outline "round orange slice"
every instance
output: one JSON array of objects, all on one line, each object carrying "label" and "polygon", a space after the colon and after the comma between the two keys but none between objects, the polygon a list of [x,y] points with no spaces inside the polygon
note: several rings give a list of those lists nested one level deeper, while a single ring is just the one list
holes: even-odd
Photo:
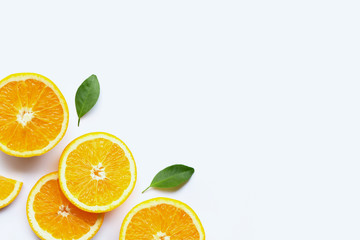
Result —
[{"label": "round orange slice", "polygon": [[105,212],[110,211],[122,204],[128,197],[131,193],[135,185],[136,179],[136,167],[135,162],[131,153],[127,146],[119,139],[111,134],[98,132],[86,134],[76,139],[69,144],[64,151],[60,159],[59,168],[59,176],[61,189],[67,198],[75,205],[84,211],[93,212]]},{"label": "round orange slice", "polygon": [[55,84],[45,77],[41,75],[33,73],[20,73],[13,74],[0,81],[0,150],[9,155],[20,157],[30,157],[44,154],[53,148],[63,137],[67,129],[69,116],[67,104],[62,94]]},{"label": "round orange slice", "polygon": [[30,192],[27,203],[27,216],[30,226],[38,237],[44,240],[87,240],[92,238],[99,230],[103,222],[104,214],[89,213],[79,209],[69,202],[61,192],[58,180],[58,173],[54,172],[44,176],[37,182]]},{"label": "round orange slice", "polygon": [[19,181],[3,177],[4,176],[0,176],[0,209],[5,207],[12,203],[18,195],[19,194],[22,187],[23,183]]},{"label": "round orange slice", "polygon": [[205,234],[204,229],[196,213],[187,205],[177,200],[166,198],[154,198],[141,203],[133,208],[126,216],[121,227],[120,240],[148,239],[155,240],[205,240]]}]

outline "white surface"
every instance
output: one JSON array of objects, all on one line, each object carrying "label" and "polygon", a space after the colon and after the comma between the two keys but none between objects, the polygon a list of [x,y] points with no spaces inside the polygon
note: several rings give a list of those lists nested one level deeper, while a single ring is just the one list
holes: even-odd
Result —
[{"label": "white surface", "polygon": [[[219,1],[166,1],[25,1],[20,4],[16,1],[1,1],[0,6],[0,79],[14,72],[30,71],[43,74],[53,80],[62,91],[68,101],[70,112],[70,125],[65,137],[56,148],[44,156],[31,159],[17,159],[0,153],[0,173],[24,181],[24,187],[16,201],[0,213],[1,240],[36,239],[27,223],[25,211],[26,198],[32,186],[42,175],[56,170],[59,156],[66,145],[77,136],[93,131],[104,131],[112,133],[123,139],[133,152],[138,168],[138,181],[134,192],[124,205],[108,214],[96,240],[117,240],[124,215],[136,204],[152,197],[165,196],[181,200],[189,204],[198,214],[204,225],[208,240],[236,239],[275,240],[332,239],[360,239],[360,188],[359,160],[360,132],[359,91],[360,67],[359,1],[322,1],[318,0],[292,1]],[[140,194],[158,170],[175,163],[182,163],[195,167],[196,172],[190,182],[177,192],[166,192],[153,190]],[[92,73],[97,74],[101,84],[101,95],[98,104],[83,120],[78,129],[74,101],[74,95],[79,84]]]}]

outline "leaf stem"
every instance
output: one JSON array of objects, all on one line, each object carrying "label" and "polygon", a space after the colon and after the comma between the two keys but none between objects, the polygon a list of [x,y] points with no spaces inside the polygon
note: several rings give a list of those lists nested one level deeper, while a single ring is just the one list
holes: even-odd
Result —
[{"label": "leaf stem", "polygon": [[80,120],[80,116],[78,119],[78,126],[79,128]]},{"label": "leaf stem", "polygon": [[150,186],[146,188],[142,193],[143,193],[148,190],[151,186]]}]

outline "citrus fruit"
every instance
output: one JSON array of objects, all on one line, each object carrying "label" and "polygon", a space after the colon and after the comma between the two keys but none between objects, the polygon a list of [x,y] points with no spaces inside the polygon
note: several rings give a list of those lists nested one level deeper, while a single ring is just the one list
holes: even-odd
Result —
[{"label": "citrus fruit", "polygon": [[62,94],[55,84],[45,77],[41,75],[33,73],[18,73],[11,75],[0,81],[0,150],[7,154],[19,157],[28,157],[41,155],[50,150],[61,140],[65,133],[68,125],[68,119],[69,117],[67,104]]},{"label": "citrus fruit", "polygon": [[32,189],[28,197],[26,210],[29,223],[31,227],[38,237],[44,240],[87,240],[92,238],[100,228],[103,222],[104,214],[89,213],[79,209],[69,202],[61,192],[58,180],[58,173],[54,172],[46,175],[39,180]]},{"label": "citrus fruit", "polygon": [[131,153],[127,146],[119,139],[111,134],[98,132],[86,134],[72,141],[65,149],[60,159],[59,168],[59,177],[61,189],[67,198],[75,205],[84,211],[93,212],[106,212],[112,210],[117,207],[126,200],[131,193],[135,185],[136,179],[136,167],[135,162]]},{"label": "citrus fruit", "polygon": [[5,207],[9,205],[12,201],[13,202],[20,192],[21,189],[23,184],[22,182],[0,176],[0,209]]},{"label": "citrus fruit", "polygon": [[205,233],[202,225],[196,213],[187,205],[177,200],[166,198],[156,198],[143,202],[136,206],[128,213],[123,222],[120,234],[120,240],[141,240],[139,239],[148,240],[205,240]]}]

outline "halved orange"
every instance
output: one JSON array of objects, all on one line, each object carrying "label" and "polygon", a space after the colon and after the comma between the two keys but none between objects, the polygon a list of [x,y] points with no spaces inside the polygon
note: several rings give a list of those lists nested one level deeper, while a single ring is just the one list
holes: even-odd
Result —
[{"label": "halved orange", "polygon": [[59,168],[59,177],[61,189],[67,198],[75,205],[84,211],[93,212],[105,212],[110,211],[117,207],[125,201],[131,193],[135,185],[136,179],[136,166],[132,154],[124,142],[111,134],[98,132],[86,134],[76,139],[69,144],[64,151],[60,159]]},{"label": "halved orange", "polygon": [[28,221],[31,227],[38,237],[44,240],[87,240],[92,238],[99,230],[103,222],[104,214],[89,213],[79,209],[69,202],[61,192],[58,180],[58,173],[54,172],[46,175],[39,180],[32,189],[29,195],[26,208]]},{"label": "halved orange", "polygon": [[0,176],[0,209],[5,207],[12,203],[18,195],[19,194],[22,187],[23,183],[19,181],[3,177],[4,176]]},{"label": "halved orange", "polygon": [[0,81],[0,150],[7,154],[19,157],[30,157],[44,154],[53,148],[63,137],[66,131],[68,124],[69,116],[67,104],[62,94],[55,84],[45,77],[35,73],[18,73],[11,75]]},{"label": "halved orange", "polygon": [[123,222],[120,234],[120,240],[189,240],[205,240],[205,234],[204,229],[196,213],[186,204],[177,200],[166,198],[155,198],[143,202],[136,206],[128,213]]}]

